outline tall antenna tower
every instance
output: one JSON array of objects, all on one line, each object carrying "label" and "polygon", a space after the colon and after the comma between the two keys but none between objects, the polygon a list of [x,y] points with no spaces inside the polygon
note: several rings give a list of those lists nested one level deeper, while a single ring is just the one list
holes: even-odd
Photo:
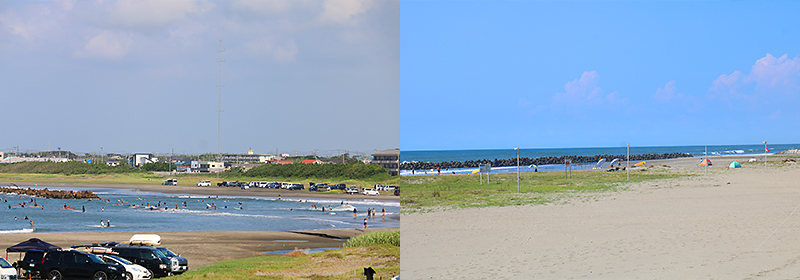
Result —
[{"label": "tall antenna tower", "polygon": [[219,39],[219,45],[220,45],[218,53],[219,53],[219,58],[218,62],[219,66],[219,70],[218,93],[218,111],[217,109],[218,115],[218,134],[217,157],[217,161],[218,163],[221,159],[220,148],[220,132],[221,114],[222,110],[221,109],[221,86],[222,88],[221,79],[221,63],[224,62],[221,57],[221,56],[224,51],[223,49],[222,51],[222,39]]}]

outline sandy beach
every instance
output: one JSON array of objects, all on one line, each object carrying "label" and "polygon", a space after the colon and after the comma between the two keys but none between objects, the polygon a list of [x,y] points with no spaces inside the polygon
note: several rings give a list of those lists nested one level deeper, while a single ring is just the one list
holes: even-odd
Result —
[{"label": "sandy beach", "polygon": [[[693,177],[628,184],[630,190],[593,195],[595,199],[577,199],[554,205],[534,205],[450,210],[402,215],[401,275],[407,279],[647,279],[796,279],[800,273],[800,210],[800,184],[800,166],[769,167],[765,172],[761,156],[758,163],[735,169],[726,169],[731,160],[745,161],[753,156],[737,157],[711,157],[713,164],[707,177],[698,165],[699,158],[658,161],[655,165],[666,164],[671,168],[701,174]],[[777,161],[783,157],[774,156],[769,160]]]},{"label": "sandy beach", "polygon": [[[162,245],[187,258],[190,264],[190,269],[207,265],[211,263],[228,260],[267,255],[264,251],[291,250],[298,248],[318,248],[341,247],[347,239],[368,232],[387,229],[343,229],[339,230],[300,231],[292,232],[262,231],[187,231],[165,232],[109,232],[95,233],[91,232],[71,233],[0,234],[0,248],[6,248],[31,238],[38,238],[63,248],[68,248],[73,245],[111,241],[123,242],[129,240],[133,234],[159,234],[162,239]],[[9,253],[9,262],[17,261],[20,254],[14,253]]]},{"label": "sandy beach", "polygon": [[277,197],[279,194],[281,197],[304,198],[321,198],[350,199],[367,199],[390,200],[399,201],[401,197],[395,196],[388,192],[385,192],[378,196],[369,196],[358,194],[351,195],[347,194],[310,192],[306,190],[293,191],[285,190],[257,188],[252,188],[248,190],[232,187],[207,187],[185,186],[181,185],[175,186],[168,186],[155,184],[151,185],[128,184],[104,184],[82,183],[49,183],[27,182],[0,182],[0,186],[6,186],[12,183],[22,187],[32,186],[36,185],[40,187],[50,186],[51,187],[62,187],[77,188],[81,190],[90,190],[98,188],[134,189],[139,191],[165,193],[170,194],[186,194],[216,196],[239,196],[262,197]]}]

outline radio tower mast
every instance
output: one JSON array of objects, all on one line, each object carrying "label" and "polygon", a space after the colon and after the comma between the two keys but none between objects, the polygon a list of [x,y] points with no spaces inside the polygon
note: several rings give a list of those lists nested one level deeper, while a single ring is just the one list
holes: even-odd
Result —
[{"label": "radio tower mast", "polygon": [[[218,53],[219,53],[219,61],[218,59],[219,67],[218,93],[218,133],[217,158],[217,162],[221,162],[220,145],[220,135],[221,111],[222,113],[221,106],[221,86],[222,88],[221,81],[221,63],[224,62],[221,57],[223,51],[222,48],[222,39],[219,39],[219,43],[220,45]],[[219,177],[219,173],[217,171],[217,178]]]}]

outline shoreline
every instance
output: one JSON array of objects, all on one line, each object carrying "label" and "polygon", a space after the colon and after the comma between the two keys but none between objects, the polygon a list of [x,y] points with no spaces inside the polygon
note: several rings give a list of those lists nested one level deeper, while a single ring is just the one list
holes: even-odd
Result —
[{"label": "shoreline", "polygon": [[[95,243],[110,241],[124,242],[129,240],[133,234],[157,234],[161,236],[162,245],[185,257],[189,260],[190,271],[209,264],[222,261],[268,255],[273,255],[264,251],[342,247],[347,239],[369,232],[388,230],[397,230],[397,227],[387,229],[346,229],[324,230],[290,231],[157,231],[135,232],[82,232],[78,234],[69,232],[19,233],[0,234],[0,248],[7,248],[31,238],[37,238],[63,248],[69,248],[73,245]],[[9,262],[16,262],[21,254],[9,253]]]},{"label": "shoreline", "polygon": [[23,182],[18,181],[16,182],[0,182],[0,185],[8,186],[12,183],[22,188],[29,187],[59,187],[95,189],[99,188],[120,189],[131,189],[139,191],[154,192],[169,194],[184,194],[197,195],[220,196],[278,197],[277,196],[293,198],[326,198],[347,200],[362,199],[372,199],[379,200],[400,201],[400,197],[388,193],[377,196],[355,195],[336,193],[322,193],[310,192],[306,190],[295,191],[271,189],[253,188],[247,190],[231,187],[218,187],[214,186],[208,187],[184,186],[180,185],[176,186],[132,184],[73,183],[55,183]]}]

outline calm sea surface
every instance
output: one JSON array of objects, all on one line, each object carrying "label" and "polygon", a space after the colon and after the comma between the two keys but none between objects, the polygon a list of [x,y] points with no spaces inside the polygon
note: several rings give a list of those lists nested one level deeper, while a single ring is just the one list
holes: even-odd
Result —
[{"label": "calm sea surface", "polygon": [[[368,199],[362,196],[354,196],[355,199],[345,200],[318,198],[299,199],[295,198],[233,197],[217,197],[165,194],[122,189],[90,189],[104,199],[48,199],[6,194],[0,194],[0,233],[51,232],[143,231],[191,231],[214,230],[268,230],[275,231],[329,229],[362,228],[367,208],[377,208],[377,217],[369,218],[368,225],[373,228],[388,228],[399,227],[399,202]],[[110,220],[112,227],[100,227],[100,220]],[[76,190],[82,189],[49,187],[49,189]],[[151,210],[146,206],[158,206],[160,202],[159,210]],[[386,210],[386,219],[381,218],[381,209]],[[356,218],[353,214],[353,207],[358,211]],[[18,208],[25,202],[26,208]],[[71,209],[63,209],[66,203]],[[35,222],[31,230],[30,220]],[[320,209],[324,206],[326,211]]]}]

